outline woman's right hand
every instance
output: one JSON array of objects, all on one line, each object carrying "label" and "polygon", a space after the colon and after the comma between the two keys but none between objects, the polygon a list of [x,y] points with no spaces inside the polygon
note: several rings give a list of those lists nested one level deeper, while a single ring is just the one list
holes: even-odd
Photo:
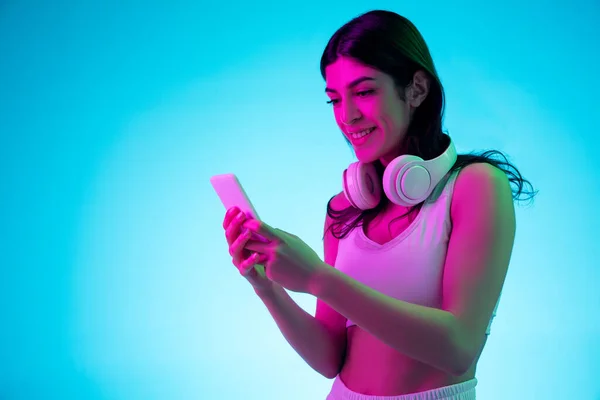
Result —
[{"label": "woman's right hand", "polygon": [[252,232],[242,227],[247,218],[245,214],[235,206],[227,210],[223,223],[226,238],[229,248],[229,252],[232,257],[233,263],[241,274],[250,282],[256,291],[260,291],[271,290],[276,284],[267,278],[264,271],[264,267],[260,263],[267,261],[263,257],[244,248],[252,238]]}]

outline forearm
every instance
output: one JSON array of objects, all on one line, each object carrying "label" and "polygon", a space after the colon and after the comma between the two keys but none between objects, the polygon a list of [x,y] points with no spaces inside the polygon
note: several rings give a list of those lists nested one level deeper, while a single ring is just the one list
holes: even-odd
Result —
[{"label": "forearm", "polygon": [[300,307],[295,302],[284,289],[277,284],[273,290],[262,293],[257,293],[269,311],[286,340],[303,359],[315,370],[327,378],[334,378],[338,373],[341,366],[344,349],[340,345],[339,341],[327,329],[324,325]]},{"label": "forearm", "polygon": [[460,374],[468,363],[466,354],[460,340],[459,327],[456,319],[450,312],[404,302],[382,294],[355,280],[333,268],[324,268],[322,273],[316,278],[310,292],[315,296],[371,334],[398,351],[412,358],[452,374]]}]

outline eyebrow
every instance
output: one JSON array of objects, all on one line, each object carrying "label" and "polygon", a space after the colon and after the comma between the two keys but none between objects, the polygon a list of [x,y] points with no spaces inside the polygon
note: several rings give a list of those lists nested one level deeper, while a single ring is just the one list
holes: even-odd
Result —
[{"label": "eyebrow", "polygon": [[[366,76],[362,76],[350,82],[347,86],[348,88],[352,88],[364,81],[375,81],[376,79],[372,77]],[[334,89],[327,87],[326,86],[325,91],[326,92],[336,93],[338,92]]]}]

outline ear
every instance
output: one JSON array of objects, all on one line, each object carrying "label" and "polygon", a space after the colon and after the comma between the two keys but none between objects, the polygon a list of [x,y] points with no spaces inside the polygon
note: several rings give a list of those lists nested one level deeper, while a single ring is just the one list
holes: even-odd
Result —
[{"label": "ear", "polygon": [[416,108],[420,106],[426,98],[429,92],[430,84],[430,80],[423,70],[418,70],[414,75],[411,84],[408,86],[406,98],[411,108]]}]

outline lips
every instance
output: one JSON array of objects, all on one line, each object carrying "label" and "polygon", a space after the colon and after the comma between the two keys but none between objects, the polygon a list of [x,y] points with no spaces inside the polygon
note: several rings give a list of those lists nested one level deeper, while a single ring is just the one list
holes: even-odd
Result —
[{"label": "lips", "polygon": [[347,132],[349,135],[353,135],[362,133],[363,131],[367,131],[371,129],[375,129],[375,127],[371,126],[373,127],[368,127],[360,129],[357,129],[353,131],[349,131]]},{"label": "lips", "polygon": [[366,143],[368,140],[377,129],[378,128],[373,128],[373,130],[369,133],[361,137],[356,138],[351,133],[350,136],[350,140],[353,146],[360,146]]}]

